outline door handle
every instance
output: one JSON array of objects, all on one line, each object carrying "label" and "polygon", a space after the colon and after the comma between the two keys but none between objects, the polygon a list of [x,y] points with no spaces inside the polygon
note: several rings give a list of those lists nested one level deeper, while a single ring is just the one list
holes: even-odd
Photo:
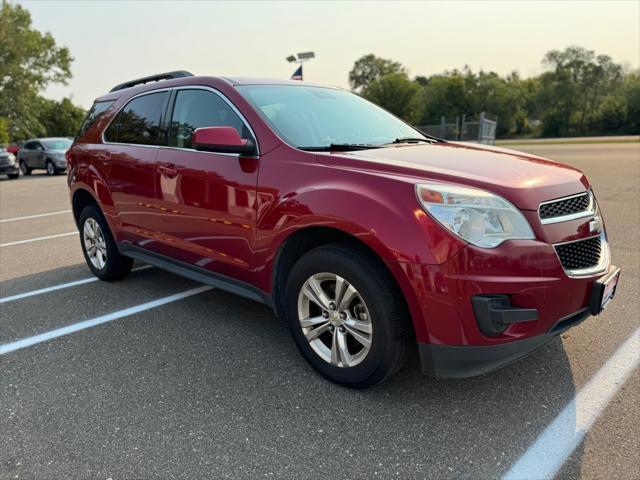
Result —
[{"label": "door handle", "polygon": [[178,175],[178,170],[172,165],[160,165],[159,167],[158,165],[158,170],[161,174],[166,176],[169,178],[174,178]]}]

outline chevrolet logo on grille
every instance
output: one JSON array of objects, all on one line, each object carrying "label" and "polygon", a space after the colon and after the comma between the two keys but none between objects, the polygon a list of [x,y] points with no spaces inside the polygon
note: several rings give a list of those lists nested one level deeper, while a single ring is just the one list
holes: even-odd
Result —
[{"label": "chevrolet logo on grille", "polygon": [[589,229],[590,233],[601,233],[603,229],[603,224],[602,220],[599,216],[595,216],[592,221],[589,222]]}]

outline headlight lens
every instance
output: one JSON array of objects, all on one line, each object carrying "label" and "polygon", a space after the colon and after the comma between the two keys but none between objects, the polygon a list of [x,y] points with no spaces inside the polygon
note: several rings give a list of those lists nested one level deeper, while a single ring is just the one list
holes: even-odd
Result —
[{"label": "headlight lens", "polygon": [[445,227],[466,241],[477,246],[485,248],[495,248],[507,239],[535,239],[533,231],[522,213],[513,205],[504,198],[483,190],[461,186],[429,183],[416,185],[417,197],[424,209],[436,220]]},{"label": "headlight lens", "polygon": [[10,164],[11,164],[15,163],[16,159],[15,155],[11,153],[8,153],[8,159]]}]

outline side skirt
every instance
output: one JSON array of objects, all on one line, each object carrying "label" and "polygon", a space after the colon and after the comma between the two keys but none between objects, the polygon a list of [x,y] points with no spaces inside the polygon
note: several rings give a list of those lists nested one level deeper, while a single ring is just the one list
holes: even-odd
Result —
[{"label": "side skirt", "polygon": [[237,295],[273,307],[273,300],[271,296],[252,285],[220,274],[215,273],[197,266],[186,263],[145,249],[128,243],[122,243],[117,246],[121,253],[126,256],[133,258],[184,277]]}]

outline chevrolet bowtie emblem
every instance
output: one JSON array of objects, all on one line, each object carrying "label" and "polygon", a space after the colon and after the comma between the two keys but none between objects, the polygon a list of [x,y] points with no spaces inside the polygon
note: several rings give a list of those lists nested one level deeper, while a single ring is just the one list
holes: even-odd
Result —
[{"label": "chevrolet bowtie emblem", "polygon": [[589,222],[589,229],[590,233],[599,233],[602,231],[603,227],[603,223],[601,218],[597,216],[593,218],[593,220]]}]

